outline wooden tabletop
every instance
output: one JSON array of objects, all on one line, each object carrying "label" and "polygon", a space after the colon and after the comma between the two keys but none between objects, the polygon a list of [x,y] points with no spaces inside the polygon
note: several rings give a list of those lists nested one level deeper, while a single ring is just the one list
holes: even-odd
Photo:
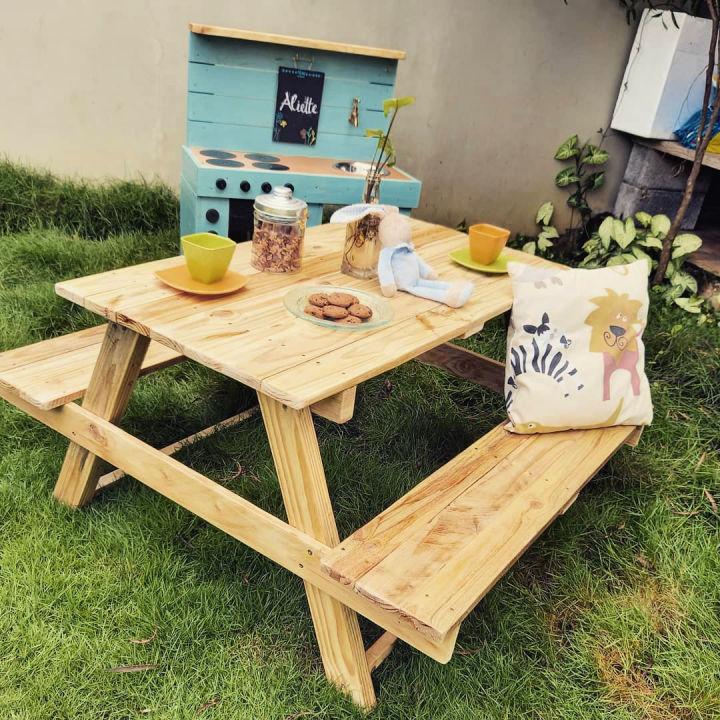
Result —
[{"label": "wooden tabletop", "polygon": [[[290,314],[283,304],[283,296],[296,284],[329,284],[355,288],[379,294],[378,280],[357,280],[339,272],[345,225],[323,225],[307,229],[302,272],[290,275],[259,273],[250,267],[250,242],[238,245],[230,268],[250,276],[246,287],[237,293],[213,298],[196,296],[173,290],[155,278],[154,271],[184,262],[180,256],[58,283],[55,290],[60,296],[162,343],[192,359],[299,410],[371,378],[449,340],[475,332],[487,321],[511,307],[511,289],[507,275],[481,275],[460,267],[449,259],[448,252],[467,243],[467,236],[452,229],[412,219],[413,240],[421,255],[447,280],[472,280],[476,286],[471,299],[463,308],[455,309],[402,292],[389,300],[395,317],[386,325],[366,331],[342,331],[321,327]],[[527,262],[543,262],[531,256],[507,250]]]}]

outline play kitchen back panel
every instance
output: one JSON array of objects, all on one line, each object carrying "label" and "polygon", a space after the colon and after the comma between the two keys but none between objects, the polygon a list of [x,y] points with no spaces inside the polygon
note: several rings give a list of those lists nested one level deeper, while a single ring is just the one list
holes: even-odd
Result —
[{"label": "play kitchen back panel", "polygon": [[[343,205],[361,201],[366,169],[376,147],[376,139],[364,136],[366,128],[388,128],[382,108],[383,100],[393,97],[398,59],[405,57],[405,52],[191,24],[188,68],[187,137],[183,150],[181,189],[181,234],[209,231],[241,241],[252,237],[252,211],[254,198],[277,185],[286,185],[308,204],[308,225],[321,224],[324,204]],[[380,201],[394,205],[408,213],[419,204],[421,182],[394,166],[382,179]]]}]

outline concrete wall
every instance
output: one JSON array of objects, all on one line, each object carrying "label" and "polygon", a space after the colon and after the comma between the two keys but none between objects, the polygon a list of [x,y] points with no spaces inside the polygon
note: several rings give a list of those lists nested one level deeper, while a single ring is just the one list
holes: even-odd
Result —
[{"label": "concrete wall", "polygon": [[[187,22],[192,21],[406,49],[409,57],[399,65],[398,92],[419,98],[397,123],[395,141],[401,166],[425,182],[418,216],[444,223],[486,220],[521,230],[532,230],[535,208],[547,198],[563,204],[564,195],[554,189],[552,180],[559,167],[552,157],[557,144],[574,131],[586,138],[608,123],[633,34],[615,0],[482,0],[244,0],[175,0],[166,3],[149,0],[47,0],[21,3],[0,0],[0,78],[3,111],[0,123],[0,154],[64,174],[92,177],[157,177],[177,187],[179,175],[179,149],[183,141],[186,78]],[[612,156],[606,189],[595,201],[597,209],[610,208],[627,157],[626,141],[610,136],[606,142]]]}]

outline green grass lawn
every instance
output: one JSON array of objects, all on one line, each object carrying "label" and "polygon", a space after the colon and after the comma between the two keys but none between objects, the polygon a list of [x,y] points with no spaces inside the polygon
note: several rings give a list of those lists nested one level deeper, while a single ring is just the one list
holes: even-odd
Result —
[{"label": "green grass lawn", "polygon": [[[656,418],[636,450],[622,449],[462,625],[456,656],[444,667],[405,646],[398,647],[375,675],[380,702],[373,716],[379,719],[592,718],[720,718],[720,520],[714,498],[720,503],[720,330],[687,323],[680,309],[654,308],[645,337]],[[0,717],[20,720],[157,718],[288,719],[363,717],[324,677],[300,580],[130,478],[105,493],[86,510],[74,512],[53,502],[51,492],[67,446],[64,439],[0,400]],[[177,248],[174,199],[166,188],[126,184],[100,191],[3,165],[0,174],[0,351],[94,324],[100,319],[53,295],[54,281],[173,254]],[[343,426],[316,421],[341,535],[349,533],[503,418],[501,398],[433,369],[410,363],[360,387],[355,419]],[[189,362],[140,380],[122,425],[159,447],[255,403],[251,391]],[[180,459],[273,513],[284,513],[260,419],[256,418],[184,451]],[[495,322],[468,345],[500,359],[504,343],[502,322]],[[149,666],[135,672],[112,671],[132,665]]]}]

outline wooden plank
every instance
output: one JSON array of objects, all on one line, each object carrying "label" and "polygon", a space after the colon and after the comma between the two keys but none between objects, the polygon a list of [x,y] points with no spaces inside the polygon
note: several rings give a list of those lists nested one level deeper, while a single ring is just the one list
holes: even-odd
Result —
[{"label": "wooden plank", "polygon": [[314,69],[324,72],[326,81],[329,78],[354,82],[362,81],[394,86],[398,63],[393,60],[368,56],[346,55],[321,51],[316,51],[311,53],[301,52],[291,46],[282,46],[267,44],[237,42],[230,38],[212,37],[194,34],[189,37],[188,60],[190,64],[203,64],[264,70],[276,73],[279,66],[307,68],[309,64],[298,59],[312,57]]},{"label": "wooden plank", "polygon": [[[0,355],[0,365],[5,364],[13,365],[12,369],[0,371],[0,384],[15,392],[29,402],[43,409],[50,409],[83,397],[89,385],[93,369],[99,354],[106,326],[92,327],[92,333],[83,331],[52,339],[24,348],[19,348]],[[140,369],[141,376],[175,364],[185,359],[182,355],[159,343],[151,342]]]},{"label": "wooden plank", "polygon": [[585,484],[635,430],[632,426],[528,436],[509,436],[506,444],[498,440],[499,427],[470,447],[465,466],[460,455],[397,503],[325,556],[323,564],[328,572],[386,609],[391,609],[430,637],[440,638],[457,625],[555,517],[569,506]]},{"label": "wooden plank", "polygon": [[[262,379],[261,390],[294,407],[302,407],[315,402],[322,398],[363,382],[400,365],[437,346],[462,334],[468,320],[458,311],[440,306],[415,315],[404,317],[398,313],[396,321],[366,335],[360,343],[342,343],[335,347],[329,345],[316,355],[312,364],[304,362],[301,373],[299,368],[277,369],[268,367],[269,373]],[[500,293],[488,292],[485,297],[488,301],[483,310],[490,319],[506,310],[511,301]]]},{"label": "wooden plank", "polygon": [[[271,122],[274,116],[277,87],[277,66],[268,70],[222,65],[209,65],[202,63],[189,63],[188,70],[189,101],[191,95],[205,94],[210,101],[215,97],[218,104],[223,101],[234,104],[239,108],[246,103],[250,104],[249,112],[261,113],[265,107],[270,114]],[[378,127],[386,128],[388,123],[383,114],[383,101],[392,97],[393,89],[391,85],[372,83],[356,75],[353,79],[326,77],[323,88],[322,109],[320,121],[328,108],[345,112],[344,123],[351,127],[347,120],[354,96],[361,99],[361,111],[372,112],[372,118],[377,118]],[[225,122],[239,122],[228,118],[226,109],[217,107],[226,117],[214,117],[212,121]],[[207,117],[193,116],[188,109],[188,119],[208,121]],[[240,149],[253,147],[250,143],[237,146],[229,146],[228,149]],[[292,153],[292,148],[280,148],[283,152]],[[302,146],[304,152],[312,148]],[[278,142],[272,144],[278,150]]]},{"label": "wooden plank", "polygon": [[479,476],[495,467],[515,447],[517,438],[498,426],[434,473],[417,485],[408,493],[343,541],[340,546],[325,556],[323,566],[330,575],[341,582],[352,585],[404,542],[408,529],[432,519],[476,482]]},{"label": "wooden plank", "polygon": [[370,672],[373,672],[389,655],[394,647],[397,640],[396,636],[389,632],[385,632],[369,647],[366,653],[367,662]]},{"label": "wooden plank", "polygon": [[[639,144],[690,162],[694,162],[695,150],[687,148],[676,141],[664,140],[654,140],[646,139],[635,136],[631,136],[633,141]],[[720,169],[720,154],[706,153],[701,164],[714,169]]]},{"label": "wooden plank", "polygon": [[[186,447],[209,437],[225,429],[233,427],[251,417],[258,411],[258,407],[256,406],[245,411],[232,416],[160,449],[161,452],[167,455],[173,455]],[[100,477],[96,485],[95,494],[114,485],[127,475],[122,469],[117,469]]]},{"label": "wooden plank", "polygon": [[323,40],[261,32],[195,23],[189,23],[190,31],[197,34],[245,40],[256,42],[284,45],[300,48],[316,49],[331,52],[343,53],[400,60],[406,57],[405,51],[366,46]]},{"label": "wooden plank", "polygon": [[37,363],[67,352],[73,352],[89,346],[100,346],[105,333],[105,325],[99,325],[94,327],[44,340],[28,345],[3,351],[0,355],[0,373],[15,370],[21,367]]},{"label": "wooden plank", "polygon": [[445,343],[417,357],[418,361],[438,368],[444,369],[461,378],[486,387],[504,395],[504,377],[505,367],[503,363],[497,361],[456,345]]},{"label": "wooden plank", "polygon": [[[459,309],[451,309],[439,304],[430,304],[425,312],[417,298],[411,300],[413,311],[396,312],[394,321],[375,332],[364,334],[360,343],[327,344],[321,353],[303,365],[301,373],[295,368],[268,374],[262,380],[262,391],[294,407],[300,407],[364,381],[396,366],[448,340],[459,337],[482,321],[498,316],[510,308],[512,303],[511,289],[507,277],[481,277],[453,264],[447,257],[447,249],[457,245],[458,237],[432,243],[423,249],[423,254],[438,270],[442,277],[452,280],[469,279],[476,281],[476,289],[467,305]],[[540,264],[523,253],[515,253],[519,260],[531,264]],[[391,300],[400,309],[405,301],[399,296]],[[435,250],[440,252],[440,257],[432,257]]]},{"label": "wooden plank", "polygon": [[703,228],[692,231],[700,236],[703,242],[702,246],[695,252],[688,256],[688,261],[694,265],[720,278],[720,230],[714,229]]},{"label": "wooden plank", "polygon": [[[408,604],[412,612],[432,623],[440,637],[469,613],[481,598],[544,530],[572,497],[578,493],[633,431],[633,427],[622,426],[605,429],[568,432],[563,439],[544,434],[535,438],[535,462],[527,464],[523,478],[508,478],[507,473],[518,470],[511,461],[498,467],[461,499],[473,505],[466,513],[457,504],[443,512],[434,525],[435,531],[445,522],[453,522],[453,513],[459,513],[465,517],[454,517],[454,529],[467,528],[467,522],[473,522],[475,530],[470,539],[432,578],[422,582]],[[486,521],[487,513],[493,511],[498,502],[506,503],[491,522]],[[492,485],[498,491],[493,502],[486,494]],[[513,489],[519,486],[527,490],[519,494]]]},{"label": "wooden plank", "polygon": [[457,636],[457,628],[442,642],[432,641],[398,619],[395,614],[388,612],[328,577],[320,568],[323,553],[329,549],[326,545],[292,527],[169,456],[164,454],[82,407],[73,403],[51,410],[41,410],[0,386],[0,396],[27,414],[67,437],[176,503],[314,585],[438,662],[446,663],[452,655]]},{"label": "wooden plank", "polygon": [[[116,324],[108,324],[84,400],[84,408],[111,422],[118,420],[124,411],[137,378],[149,344],[148,338]],[[81,445],[71,442],[55,486],[54,495],[57,500],[72,507],[79,507],[88,503],[93,497],[101,466],[100,458],[90,452]]]},{"label": "wooden plank", "polygon": [[[189,120],[266,128],[272,134],[275,112],[275,98],[264,100],[246,97],[241,99],[225,95],[190,92],[187,99],[187,116]],[[323,107],[318,126],[318,133],[365,137],[364,129],[348,122],[348,106],[341,107],[326,105],[323,94]],[[386,129],[390,119],[385,117],[381,109],[366,108],[368,124]]]},{"label": "wooden plank", "polygon": [[[309,410],[293,410],[259,393],[259,401],[288,517],[290,524],[331,547],[340,543],[329,496],[317,439]],[[307,582],[306,591],[326,675],[329,680],[351,696],[355,703],[366,709],[374,707],[376,700],[357,618],[350,609]]]},{"label": "wooden plank", "polygon": [[625,440],[625,444],[631,447],[637,447],[639,443],[644,430],[644,426],[639,426],[634,429],[633,433],[629,435],[627,439]]},{"label": "wooden plank", "polygon": [[347,422],[353,417],[355,404],[356,392],[357,387],[353,387],[312,405],[311,409],[313,413],[331,421],[341,424]]}]

